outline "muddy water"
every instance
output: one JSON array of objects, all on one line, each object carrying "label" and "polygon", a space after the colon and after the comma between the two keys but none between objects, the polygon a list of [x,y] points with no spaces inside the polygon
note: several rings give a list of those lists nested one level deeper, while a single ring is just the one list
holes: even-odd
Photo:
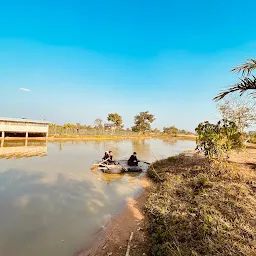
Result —
[{"label": "muddy water", "polygon": [[156,158],[163,158],[195,147],[195,142],[186,140],[165,140],[152,139],[146,140],[100,141],[53,143],[31,142],[25,147],[22,142],[5,142],[0,149],[0,256],[30,256],[34,255],[41,256],[49,255],[60,256],[72,256],[79,248],[90,245],[107,221],[124,206],[127,198],[134,196],[141,188],[138,174],[112,175],[104,174],[97,170],[91,171],[90,169],[97,159],[101,159],[105,150],[112,150],[117,159],[123,159],[135,150],[141,160],[152,161]]}]

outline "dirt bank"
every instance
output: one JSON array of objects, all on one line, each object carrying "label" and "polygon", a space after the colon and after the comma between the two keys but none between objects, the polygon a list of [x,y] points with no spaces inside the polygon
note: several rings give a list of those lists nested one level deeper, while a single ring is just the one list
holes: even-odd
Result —
[{"label": "dirt bank", "polygon": [[149,248],[146,246],[147,242],[147,224],[146,217],[144,213],[144,206],[146,202],[149,192],[150,184],[149,179],[145,178],[141,180],[141,184],[143,188],[142,192],[135,199],[129,198],[127,200],[127,204],[124,210],[117,216],[113,220],[109,222],[105,229],[100,233],[92,248],[88,249],[86,248],[81,250],[74,255],[77,256],[104,256],[109,255],[118,256],[125,255],[127,250],[128,241],[133,231],[133,238],[131,241],[131,245],[130,256],[149,255]]}]

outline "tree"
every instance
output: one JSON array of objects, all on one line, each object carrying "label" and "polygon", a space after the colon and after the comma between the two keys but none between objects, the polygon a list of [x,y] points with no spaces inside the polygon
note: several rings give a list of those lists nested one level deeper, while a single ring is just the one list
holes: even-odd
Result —
[{"label": "tree", "polygon": [[94,122],[95,128],[98,129],[102,129],[103,127],[103,121],[99,118],[97,118]]},{"label": "tree", "polygon": [[242,73],[242,78],[240,78],[240,82],[234,85],[228,89],[218,94],[213,100],[218,101],[222,99],[231,93],[238,92],[239,92],[241,97],[245,92],[248,92],[250,96],[256,97],[256,77],[252,75],[250,78],[250,76],[253,70],[256,70],[256,60],[254,59],[248,59],[245,63],[236,67],[231,70],[232,72],[241,73]]},{"label": "tree", "polygon": [[237,126],[240,132],[252,125],[255,124],[256,120],[256,101],[253,99],[246,99],[234,97],[230,97],[221,104],[217,105],[217,107],[219,110],[223,118],[234,122]]},{"label": "tree", "polygon": [[174,126],[169,126],[171,127],[165,127],[163,128],[163,132],[167,134],[177,135],[179,131],[179,129]]},{"label": "tree", "polygon": [[108,114],[107,120],[113,123],[113,125],[117,128],[122,128],[123,126],[123,122],[122,118],[119,114],[115,113],[112,113]]},{"label": "tree", "polygon": [[145,133],[151,130],[151,124],[155,119],[154,115],[150,114],[147,110],[146,112],[140,112],[140,114],[135,116],[134,121],[135,125],[132,127],[132,131]]},{"label": "tree", "polygon": [[191,133],[183,129],[178,131],[180,132],[178,133],[183,134],[189,134]]},{"label": "tree", "polygon": [[207,121],[200,123],[196,129],[195,129],[198,135],[197,140],[197,145],[196,149],[200,152],[203,152],[206,157],[210,159],[221,159],[226,156],[227,158],[230,151],[240,149],[244,147],[243,133],[240,132],[237,126],[234,122],[223,119],[216,124],[212,124]]},{"label": "tree", "polygon": [[156,134],[161,133],[159,129],[157,128],[153,129],[152,132]]},{"label": "tree", "polygon": [[242,76],[247,76],[251,75],[251,72],[256,69],[256,60],[254,59],[249,58],[245,63],[240,65],[236,67],[231,70],[232,72],[241,73],[242,73]]}]

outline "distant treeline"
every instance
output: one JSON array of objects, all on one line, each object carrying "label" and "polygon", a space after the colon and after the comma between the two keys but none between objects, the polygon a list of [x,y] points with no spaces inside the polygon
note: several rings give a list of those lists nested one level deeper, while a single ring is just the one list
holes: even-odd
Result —
[{"label": "distant treeline", "polygon": [[75,124],[69,123],[63,125],[51,124],[50,125],[49,130],[49,134],[50,136],[73,135],[119,135],[123,136],[136,135],[143,133],[144,134],[149,134],[170,135],[174,135],[174,136],[179,134],[186,135],[191,135],[194,134],[183,129],[181,130],[177,128],[174,126],[166,127],[162,130],[156,129],[158,128],[147,130],[146,132],[140,131],[135,131],[132,128],[116,127],[112,124],[97,125],[91,126],[93,125],[85,125],[78,123]]},{"label": "distant treeline", "polygon": [[158,134],[165,134],[174,135],[181,134],[188,135],[193,133],[188,132],[184,130],[180,130],[174,126],[166,127],[161,131],[158,129],[152,129],[151,124],[156,120],[155,116],[151,114],[147,111],[138,113],[134,118],[134,126],[125,129],[123,125],[123,121],[122,116],[117,113],[112,113],[108,114],[107,119],[109,123],[103,123],[102,119],[98,118],[94,121],[94,125],[86,125],[78,123],[73,124],[69,123],[63,125],[51,124],[49,131],[49,135],[57,135],[55,136],[64,135],[122,135],[126,136],[131,135],[151,133]]}]

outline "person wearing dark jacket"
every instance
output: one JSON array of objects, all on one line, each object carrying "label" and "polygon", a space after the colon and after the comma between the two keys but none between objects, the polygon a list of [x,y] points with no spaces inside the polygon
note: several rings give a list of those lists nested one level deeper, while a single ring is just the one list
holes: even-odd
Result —
[{"label": "person wearing dark jacket", "polygon": [[107,162],[109,158],[109,153],[110,152],[106,151],[103,158],[102,157],[102,162],[107,163]]},{"label": "person wearing dark jacket", "polygon": [[138,166],[138,162],[139,162],[136,155],[136,152],[134,152],[133,155],[131,155],[128,161],[128,165],[131,166]]},{"label": "person wearing dark jacket", "polygon": [[113,155],[112,151],[106,151],[104,157],[102,158],[102,162],[108,165],[115,164],[115,161],[113,159]]},{"label": "person wearing dark jacket", "polygon": [[109,155],[108,164],[116,164],[116,163],[113,159],[113,155],[112,151],[109,151]]}]

